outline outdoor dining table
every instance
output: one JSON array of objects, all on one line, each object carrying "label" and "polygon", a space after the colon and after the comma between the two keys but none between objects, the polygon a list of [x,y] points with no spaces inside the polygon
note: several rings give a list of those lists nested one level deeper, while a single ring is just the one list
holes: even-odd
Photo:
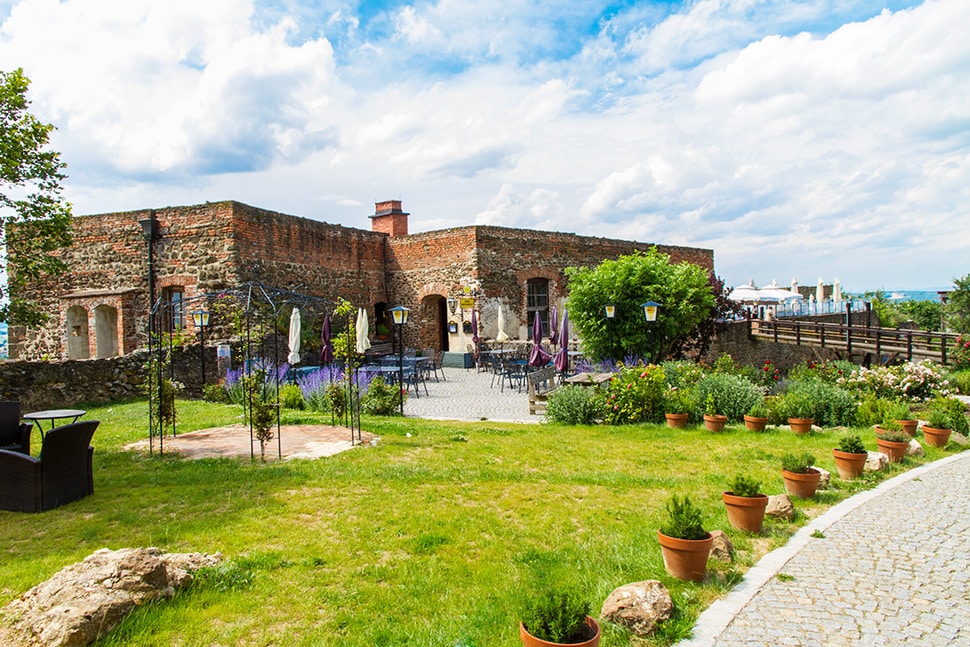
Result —
[{"label": "outdoor dining table", "polygon": [[604,383],[608,381],[613,377],[613,373],[608,372],[604,373],[590,373],[582,372],[562,380],[564,384],[570,384],[582,386],[596,386]]},{"label": "outdoor dining table", "polygon": [[40,421],[47,420],[51,421],[51,429],[55,428],[57,420],[70,420],[70,424],[76,422],[78,418],[86,414],[86,410],[70,409],[59,409],[57,410],[48,410],[26,413],[22,415],[22,419],[29,420],[35,424],[40,432],[42,440],[44,436],[44,429]]}]

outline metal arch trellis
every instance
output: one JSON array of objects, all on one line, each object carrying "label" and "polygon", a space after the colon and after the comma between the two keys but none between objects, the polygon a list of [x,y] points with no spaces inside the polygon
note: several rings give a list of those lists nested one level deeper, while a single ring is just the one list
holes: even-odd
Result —
[{"label": "metal arch trellis", "polygon": [[[273,325],[273,389],[276,399],[276,433],[278,457],[282,459],[280,405],[281,369],[278,327],[280,315],[287,306],[300,308],[301,313],[314,313],[321,318],[326,314],[335,314],[336,303],[332,300],[268,285],[255,278],[235,287],[206,293],[183,300],[176,304],[168,303],[161,298],[157,299],[150,310],[148,391],[149,395],[149,443],[150,453],[154,452],[154,438],[158,437],[159,454],[163,454],[166,423],[170,421],[173,437],[176,433],[175,416],[165,415],[165,381],[166,353],[170,381],[174,380],[174,368],[171,361],[176,339],[176,334],[163,335],[157,332],[165,329],[161,324],[178,308],[183,316],[192,311],[192,306],[211,305],[233,299],[239,306],[236,332],[245,341],[244,376],[251,376],[258,358],[253,353],[254,342],[261,353],[265,351],[267,318],[271,312]],[[342,422],[350,428],[352,444],[361,440],[359,378],[353,350],[348,343],[348,351],[344,366],[343,377],[346,383]],[[249,420],[251,459],[255,458],[254,448],[255,438],[251,417],[251,403],[244,399],[243,406]],[[350,330],[352,323],[350,313],[343,322],[346,330]],[[253,325],[258,326],[258,342],[253,341]],[[336,425],[338,419],[332,410],[331,422]],[[254,268],[253,275],[257,276],[260,268]]]}]

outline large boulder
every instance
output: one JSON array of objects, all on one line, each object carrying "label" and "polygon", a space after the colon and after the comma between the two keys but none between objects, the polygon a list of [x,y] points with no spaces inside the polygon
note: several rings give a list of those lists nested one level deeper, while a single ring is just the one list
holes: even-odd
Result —
[{"label": "large boulder", "polygon": [[638,636],[643,637],[649,636],[655,629],[658,622],[668,619],[672,615],[673,603],[669,593],[662,583],[656,580],[649,580],[629,584],[619,587],[610,594],[602,606],[601,617],[605,621],[625,626]]},{"label": "large boulder", "polygon": [[769,500],[767,505],[765,515],[769,517],[791,521],[794,517],[794,507],[790,498],[787,494],[769,496]]},{"label": "large boulder", "polygon": [[[159,598],[171,597],[176,589],[190,582],[193,572],[204,566],[215,565],[221,561],[221,556],[198,553],[181,554],[165,553],[155,547],[113,550],[100,549],[81,562],[66,567],[44,582],[34,587],[0,610],[0,644],[11,647],[43,645],[49,647],[77,647],[88,645],[116,625],[135,607]],[[9,635],[3,635],[4,627]]]}]

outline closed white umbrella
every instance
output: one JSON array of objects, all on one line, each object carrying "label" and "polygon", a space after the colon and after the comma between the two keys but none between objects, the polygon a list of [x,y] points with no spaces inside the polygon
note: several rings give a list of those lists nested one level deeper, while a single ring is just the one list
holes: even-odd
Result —
[{"label": "closed white umbrella", "polygon": [[367,310],[363,308],[359,308],[356,324],[356,352],[363,355],[371,346],[368,336],[368,330],[369,326]]},{"label": "closed white umbrella", "polygon": [[498,310],[498,331],[496,336],[496,340],[501,343],[508,340],[509,338],[504,329],[505,327],[504,307],[500,302]]},{"label": "closed white umbrella", "polygon": [[817,302],[823,302],[825,298],[824,293],[825,292],[823,280],[820,276],[817,283],[815,297]]},{"label": "closed white umbrella", "polygon": [[291,313],[289,328],[289,337],[288,341],[289,353],[287,360],[290,365],[298,364],[300,361],[301,329],[301,317],[299,309],[294,307]]},{"label": "closed white umbrella", "polygon": [[791,284],[791,292],[795,293],[796,294],[800,294],[799,289],[799,285],[798,280],[796,276],[793,276]]},{"label": "closed white umbrella", "polygon": [[843,300],[841,289],[841,284],[838,278],[839,277],[835,277],[833,285],[833,299],[837,304]]}]

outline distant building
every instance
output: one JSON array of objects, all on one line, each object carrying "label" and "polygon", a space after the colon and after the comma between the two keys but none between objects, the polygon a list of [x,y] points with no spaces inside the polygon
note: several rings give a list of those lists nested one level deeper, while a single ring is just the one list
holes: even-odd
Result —
[{"label": "distant building", "polygon": [[231,288],[254,278],[254,267],[259,267],[259,281],[280,287],[298,286],[301,292],[331,299],[339,296],[368,309],[371,325],[386,324],[388,308],[401,304],[411,309],[404,342],[419,348],[462,350],[471,337],[465,331],[469,315],[447,301],[460,296],[463,282],[474,283],[481,338],[496,337],[498,308],[502,306],[507,335],[524,339],[535,315],[548,325],[549,306],[561,302],[566,292],[564,267],[593,266],[605,260],[655,246],[676,261],[691,261],[713,272],[713,250],[610,239],[563,233],[474,225],[413,234],[408,234],[408,215],[397,200],[376,203],[371,232],[265,210],[232,201],[75,217],[74,244],[61,253],[70,271],[54,284],[30,285],[26,293],[52,316],[46,325],[36,328],[11,327],[10,356],[28,359],[45,357],[82,359],[126,354],[146,345],[149,304],[148,246],[140,221],[155,219],[159,236],[152,248],[154,290],[170,307],[167,329],[193,326],[178,304],[199,295]]}]

